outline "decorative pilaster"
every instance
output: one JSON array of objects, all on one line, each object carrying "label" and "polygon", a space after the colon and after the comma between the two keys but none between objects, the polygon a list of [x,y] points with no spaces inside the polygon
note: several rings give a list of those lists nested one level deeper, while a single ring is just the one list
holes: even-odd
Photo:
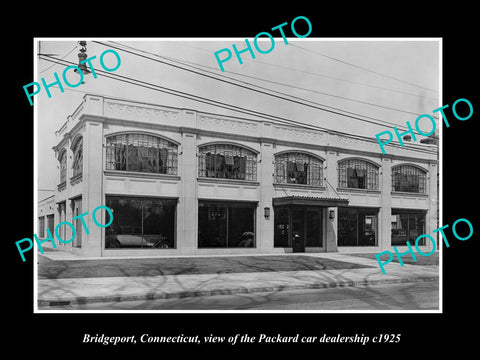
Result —
[{"label": "decorative pilaster", "polygon": [[[197,186],[197,176],[198,172],[197,167],[197,137],[195,133],[187,132],[182,132],[182,137],[181,154],[179,154],[178,164],[182,187],[177,210],[177,248],[181,249],[182,254],[195,254],[198,247],[197,231],[198,227],[198,215]],[[197,112],[185,111],[185,122],[188,126],[196,122]]]},{"label": "decorative pilaster", "polygon": [[[325,232],[324,230],[325,237],[323,242],[323,246],[326,252],[338,252],[338,207],[329,207],[324,210],[323,214],[325,227]],[[324,177],[325,187],[330,191],[334,191],[338,186],[337,166],[338,156],[338,152],[329,150],[328,149],[326,161],[324,164]],[[330,211],[333,211],[334,218],[330,220]]]},{"label": "decorative pilaster", "polygon": [[[82,253],[86,256],[93,256],[98,257],[102,255],[103,242],[105,230],[94,223],[93,218],[93,212],[99,205],[104,205],[103,186],[103,166],[104,162],[103,155],[103,123],[97,120],[89,120],[88,117],[85,121],[85,131],[83,141],[83,170],[82,174],[83,178],[82,185],[82,213],[89,212],[84,218],[90,233],[88,235],[82,226]],[[96,220],[101,224],[105,224],[109,221],[105,209],[100,209],[96,214]],[[70,204],[66,205],[71,209]]]},{"label": "decorative pilaster", "polygon": [[[438,232],[434,234],[432,231],[440,227],[439,210],[439,194],[438,171],[439,171],[437,163],[429,163],[429,170],[427,176],[426,192],[429,194],[429,207],[426,219],[425,233],[433,236],[436,240],[436,248],[438,251],[439,239],[439,234]],[[433,248],[433,244],[425,238],[426,242],[426,252],[430,252]]]},{"label": "decorative pilaster", "polygon": [[382,161],[380,171],[380,184],[379,184],[381,192],[381,207],[378,216],[378,221],[377,242],[380,250],[383,250],[391,248],[391,224],[392,202],[391,194],[392,190],[391,169],[391,159],[387,157],[382,157]]}]

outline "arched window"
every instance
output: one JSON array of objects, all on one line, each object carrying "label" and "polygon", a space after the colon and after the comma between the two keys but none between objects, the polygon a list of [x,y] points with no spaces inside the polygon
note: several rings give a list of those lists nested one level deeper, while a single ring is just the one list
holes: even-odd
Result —
[{"label": "arched window", "polygon": [[72,166],[73,170],[73,176],[76,176],[82,174],[83,168],[83,138],[80,137],[75,143],[75,144],[73,148],[73,162]]},{"label": "arched window", "polygon": [[364,160],[358,159],[347,159],[338,162],[338,186],[345,188],[353,188],[374,190],[378,190],[379,186],[379,170],[378,166]]},{"label": "arched window", "polygon": [[178,146],[175,144],[162,138],[150,135],[133,133],[129,134],[121,134],[108,137],[106,141],[106,170],[112,170],[153,173],[177,175],[177,162]]},{"label": "arched window", "polygon": [[323,161],[311,155],[299,152],[290,152],[281,154],[275,156],[275,183],[288,183],[323,186]]},{"label": "arched window", "polygon": [[63,150],[60,155],[59,159],[60,167],[60,184],[64,183],[66,182],[67,170],[67,157],[66,152],[67,151]]},{"label": "arched window", "polygon": [[256,181],[256,163],[257,155],[252,151],[242,147],[230,144],[211,144],[199,147],[199,177],[221,178]]},{"label": "arched window", "polygon": [[410,192],[417,193],[425,193],[426,176],[426,172],[419,168],[411,165],[399,165],[392,167],[392,191]]}]

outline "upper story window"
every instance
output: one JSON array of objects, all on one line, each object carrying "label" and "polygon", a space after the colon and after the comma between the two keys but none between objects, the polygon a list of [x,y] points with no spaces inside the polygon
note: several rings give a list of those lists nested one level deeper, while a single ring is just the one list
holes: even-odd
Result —
[{"label": "upper story window", "polygon": [[378,190],[379,186],[379,170],[378,166],[364,160],[358,159],[347,159],[338,162],[338,186],[345,188],[353,188],[374,190]]},{"label": "upper story window", "polygon": [[171,142],[162,138],[150,135],[133,133],[131,134],[122,134],[110,136],[106,139],[106,170],[112,170],[153,173],[177,175],[177,162],[178,146]]},{"label": "upper story window", "polygon": [[83,138],[79,138],[75,143],[74,147],[73,148],[73,162],[72,166],[73,170],[73,176],[76,176],[82,174],[83,168]]},{"label": "upper story window", "polygon": [[299,152],[291,152],[280,154],[275,156],[275,183],[287,183],[323,186],[323,161],[311,155]]},{"label": "upper story window", "polygon": [[67,152],[64,150],[63,150],[60,155],[59,161],[60,163],[60,184],[66,182],[67,170]]},{"label": "upper story window", "polygon": [[220,178],[256,181],[257,176],[256,171],[256,167],[257,155],[252,151],[239,146],[228,144],[211,144],[199,148],[199,177]]},{"label": "upper story window", "polygon": [[426,175],[425,171],[417,167],[409,165],[400,165],[392,167],[392,191],[410,192],[417,193],[425,193]]}]

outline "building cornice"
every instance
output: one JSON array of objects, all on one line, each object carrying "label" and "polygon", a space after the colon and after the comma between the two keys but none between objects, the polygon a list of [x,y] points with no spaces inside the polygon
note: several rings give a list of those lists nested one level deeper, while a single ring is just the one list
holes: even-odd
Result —
[{"label": "building cornice", "polygon": [[215,114],[187,109],[171,107],[86,94],[83,101],[56,134],[60,136],[69,136],[78,124],[85,120],[129,125],[136,127],[164,130],[230,139],[257,142],[267,142],[279,145],[326,151],[336,151],[346,154],[352,154],[378,158],[388,158],[394,160],[410,161],[432,163],[438,163],[438,147],[426,144],[408,144],[403,147],[387,145],[387,155],[382,154],[377,142],[373,139],[352,135],[345,134],[332,130],[324,130],[310,129],[308,125],[304,127],[276,123],[272,121]]}]

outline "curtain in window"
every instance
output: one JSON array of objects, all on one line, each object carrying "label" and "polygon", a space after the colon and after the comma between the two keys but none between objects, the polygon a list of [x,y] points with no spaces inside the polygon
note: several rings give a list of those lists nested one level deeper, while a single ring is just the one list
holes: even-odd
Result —
[{"label": "curtain in window", "polygon": [[393,168],[392,171],[392,191],[399,191],[419,193],[425,193],[425,185],[426,173],[420,169],[413,166],[405,165],[401,165]]},{"label": "curtain in window", "polygon": [[134,144],[129,144],[127,147],[127,171],[140,171],[139,168],[140,168],[138,160],[139,160],[138,153],[138,148],[133,145]]},{"label": "curtain in window", "polygon": [[296,171],[295,175],[296,179],[296,183],[301,184],[307,184],[307,178],[308,168],[308,164],[306,163],[296,163]]},{"label": "curtain in window", "polygon": [[107,137],[107,163],[106,167],[108,170],[131,171],[135,171],[151,173],[177,174],[177,145],[158,137],[144,134],[123,134]]},{"label": "curtain in window", "polygon": [[234,165],[234,157],[231,155],[227,154],[226,156],[225,154],[225,164],[228,165]]},{"label": "curtain in window", "polygon": [[160,156],[160,168],[159,172],[162,173],[167,173],[168,163],[168,149],[164,148],[162,148],[159,150]]},{"label": "curtain in window", "polygon": [[338,162],[338,181],[339,187],[358,188],[377,190],[378,188],[378,167],[366,161],[358,159],[349,159]]},{"label": "curtain in window", "polygon": [[244,157],[234,156],[233,159],[234,163],[232,171],[233,171],[233,178],[236,179],[245,180],[246,176],[246,161],[247,161],[246,157]]},{"label": "curtain in window", "polygon": [[83,139],[79,139],[77,142],[73,151],[74,152],[73,156],[74,158],[72,166],[73,170],[73,176],[75,176],[81,174],[83,169]]},{"label": "curtain in window", "polygon": [[321,186],[323,183],[323,161],[308,154],[297,152],[288,152],[290,153],[285,153],[275,156],[275,174],[274,178],[276,183],[289,183]]},{"label": "curtain in window", "polygon": [[256,180],[256,155],[252,152],[246,149],[234,145],[226,144],[216,144],[202,147],[199,150],[199,176],[218,178],[246,180]]},{"label": "curtain in window", "polygon": [[122,144],[113,144],[114,156],[115,161],[114,165],[114,169],[117,170],[126,170],[126,146]]},{"label": "curtain in window", "polygon": [[295,171],[295,163],[293,162],[288,161],[287,164],[287,175],[289,179],[289,182],[294,181],[294,180],[296,176]]},{"label": "curtain in window", "polygon": [[349,168],[351,167],[347,168],[348,183],[348,187],[354,188],[358,188],[359,186],[358,178],[357,176],[357,172],[355,168]]},{"label": "curtain in window", "polygon": [[60,184],[65,182],[66,180],[67,161],[66,151],[63,151],[63,152],[60,159]]},{"label": "curtain in window", "polygon": [[205,154],[205,160],[206,176],[209,177],[215,177],[215,155],[210,153]]}]

